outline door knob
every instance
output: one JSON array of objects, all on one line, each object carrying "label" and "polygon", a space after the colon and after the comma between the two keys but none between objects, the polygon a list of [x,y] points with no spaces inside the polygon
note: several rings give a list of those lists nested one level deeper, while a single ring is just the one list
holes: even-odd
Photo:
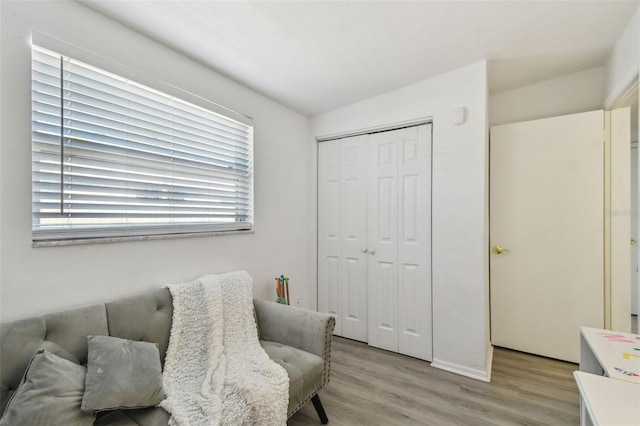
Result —
[{"label": "door knob", "polygon": [[504,252],[510,252],[510,250],[508,249],[506,249],[498,245],[494,245],[496,246],[493,246],[492,250],[494,254],[498,254],[498,255]]},{"label": "door knob", "polygon": [[368,249],[367,251],[367,248],[361,248],[362,253],[367,253]]},{"label": "door knob", "polygon": [[636,240],[632,238],[630,241],[631,246],[632,245],[635,245],[636,244]]},{"label": "door knob", "polygon": [[371,255],[374,255],[375,253],[375,249],[370,249],[369,251]]}]

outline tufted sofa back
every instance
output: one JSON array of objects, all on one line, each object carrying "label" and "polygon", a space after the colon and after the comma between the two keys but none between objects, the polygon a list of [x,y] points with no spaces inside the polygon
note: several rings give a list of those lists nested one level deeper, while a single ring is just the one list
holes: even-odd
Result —
[{"label": "tufted sofa back", "polygon": [[94,305],[12,322],[0,325],[0,415],[4,412],[7,402],[19,384],[31,358],[39,349],[44,348],[53,353],[78,364],[87,365],[87,335],[108,335],[138,341],[144,341],[158,344],[162,363],[167,349],[172,321],[173,309],[171,296],[169,290],[165,288],[107,303]]}]

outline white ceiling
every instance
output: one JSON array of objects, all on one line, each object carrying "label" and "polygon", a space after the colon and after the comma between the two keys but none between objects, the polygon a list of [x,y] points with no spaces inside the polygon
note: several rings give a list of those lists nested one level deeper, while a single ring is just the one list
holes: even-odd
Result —
[{"label": "white ceiling", "polygon": [[303,114],[312,116],[417,82],[484,59],[489,59],[489,84],[491,93],[498,92],[602,65],[638,6],[638,1],[411,1],[248,1],[244,2],[192,1],[143,1],[87,0],[82,3],[166,45]]}]

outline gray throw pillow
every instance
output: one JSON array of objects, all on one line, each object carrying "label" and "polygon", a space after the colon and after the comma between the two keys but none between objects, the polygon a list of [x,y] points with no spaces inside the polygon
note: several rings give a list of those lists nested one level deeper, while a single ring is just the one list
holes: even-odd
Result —
[{"label": "gray throw pillow", "polygon": [[76,426],[93,425],[95,417],[92,413],[81,412],[80,406],[83,395],[86,369],[81,366],[42,349],[34,355],[27,368],[20,385],[13,395],[6,408],[4,415],[0,421],[0,425],[71,425]]},{"label": "gray throw pillow", "polygon": [[81,409],[85,411],[96,411],[147,407],[159,404],[165,396],[162,383],[162,373],[158,345],[153,343],[133,341],[109,336],[88,336],[88,357],[84,396],[82,400]]}]

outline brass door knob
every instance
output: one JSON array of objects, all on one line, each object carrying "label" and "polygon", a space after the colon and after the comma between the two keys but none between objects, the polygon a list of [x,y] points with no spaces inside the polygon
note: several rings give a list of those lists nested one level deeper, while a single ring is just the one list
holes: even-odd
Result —
[{"label": "brass door knob", "polygon": [[636,244],[636,240],[632,238],[630,241],[631,246],[632,245],[635,245]]},{"label": "brass door knob", "polygon": [[494,245],[496,246],[493,246],[492,250],[494,254],[498,254],[498,255],[504,252],[510,252],[510,250],[508,249],[506,249],[498,245]]}]

